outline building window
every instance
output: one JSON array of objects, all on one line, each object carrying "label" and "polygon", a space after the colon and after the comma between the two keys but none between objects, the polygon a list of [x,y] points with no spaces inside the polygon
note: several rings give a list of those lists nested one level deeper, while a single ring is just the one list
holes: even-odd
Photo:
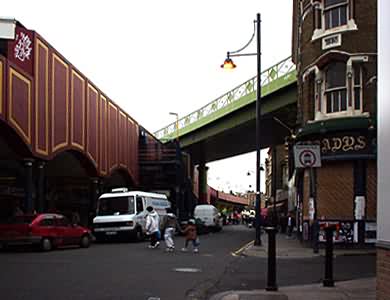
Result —
[{"label": "building window", "polygon": [[325,92],[324,90],[326,101],[326,114],[331,113],[343,111],[347,110],[347,98],[346,73],[346,63],[337,62],[328,66],[327,71],[326,69]]},{"label": "building window", "polygon": [[358,29],[353,16],[353,11],[354,9],[353,4],[353,0],[317,0],[313,2],[313,30],[314,28],[312,39],[313,40],[327,36],[333,34],[340,32],[349,31]]},{"label": "building window", "polygon": [[345,25],[347,24],[348,8],[348,1],[342,0],[325,0],[324,3],[324,7],[323,11],[325,30]]},{"label": "building window", "polygon": [[314,83],[315,85],[315,93],[314,97],[316,113],[315,119],[317,120],[332,117],[336,117],[360,114],[364,114],[363,109],[363,76],[362,65],[357,58],[344,62],[336,61],[329,64],[324,68],[316,72]]}]

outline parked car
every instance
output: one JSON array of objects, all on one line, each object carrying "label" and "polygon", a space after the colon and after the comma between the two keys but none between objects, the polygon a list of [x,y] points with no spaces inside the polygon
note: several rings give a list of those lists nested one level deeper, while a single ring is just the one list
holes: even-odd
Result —
[{"label": "parked car", "polygon": [[91,234],[90,230],[76,224],[71,224],[67,218],[61,214],[45,213],[43,214],[16,216],[9,219],[6,222],[0,223],[0,244],[4,248],[10,245],[39,245],[43,251],[49,251],[57,247],[72,245],[80,245],[80,247],[86,248],[90,246],[91,238]]},{"label": "parked car", "polygon": [[221,215],[218,211],[217,208],[212,205],[204,204],[200,205],[197,205],[194,210],[194,217],[197,223],[201,223],[205,230],[206,231],[212,230],[213,231],[220,231],[222,228],[222,219]]}]

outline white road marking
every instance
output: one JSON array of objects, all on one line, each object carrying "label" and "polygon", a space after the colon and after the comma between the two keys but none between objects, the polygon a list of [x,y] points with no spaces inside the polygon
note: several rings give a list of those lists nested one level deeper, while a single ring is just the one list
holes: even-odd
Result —
[{"label": "white road marking", "polygon": [[179,272],[187,272],[192,273],[201,272],[201,269],[193,268],[175,268],[174,271]]}]

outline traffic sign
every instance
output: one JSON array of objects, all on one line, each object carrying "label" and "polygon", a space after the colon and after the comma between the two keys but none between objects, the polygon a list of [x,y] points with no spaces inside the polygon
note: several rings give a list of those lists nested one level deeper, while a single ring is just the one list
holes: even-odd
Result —
[{"label": "traffic sign", "polygon": [[294,152],[295,166],[298,168],[302,168],[321,167],[320,145],[295,145],[294,148]]}]

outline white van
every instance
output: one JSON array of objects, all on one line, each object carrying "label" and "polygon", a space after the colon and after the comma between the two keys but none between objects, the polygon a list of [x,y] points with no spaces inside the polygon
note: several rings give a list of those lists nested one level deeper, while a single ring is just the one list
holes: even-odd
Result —
[{"label": "white van", "polygon": [[200,205],[197,205],[194,210],[194,217],[195,219],[199,219],[202,223],[203,226],[207,229],[211,229],[216,231],[220,231],[222,228],[222,220],[221,216],[218,211],[217,208],[212,205],[204,204]]},{"label": "white van", "polygon": [[166,195],[162,194],[137,191],[129,191],[125,188],[119,189],[113,189],[111,193],[104,194],[99,197],[97,205],[96,216],[93,220],[93,233],[98,241],[114,237],[132,238],[138,240],[142,239],[146,231],[145,227],[146,221],[147,207],[151,205],[160,217],[161,222],[162,216],[166,214],[166,208],[171,207]]}]

